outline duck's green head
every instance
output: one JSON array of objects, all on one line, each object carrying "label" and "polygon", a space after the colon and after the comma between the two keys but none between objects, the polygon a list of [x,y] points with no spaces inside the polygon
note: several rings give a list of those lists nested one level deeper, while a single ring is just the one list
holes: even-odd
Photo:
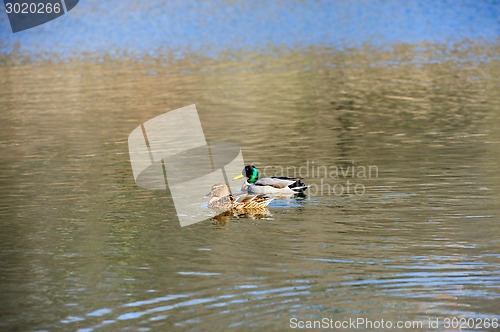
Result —
[{"label": "duck's green head", "polygon": [[247,177],[248,178],[247,182],[251,184],[255,183],[258,179],[259,173],[258,169],[254,166],[252,165],[246,165],[241,174],[233,178],[233,180],[236,180],[243,177]]}]

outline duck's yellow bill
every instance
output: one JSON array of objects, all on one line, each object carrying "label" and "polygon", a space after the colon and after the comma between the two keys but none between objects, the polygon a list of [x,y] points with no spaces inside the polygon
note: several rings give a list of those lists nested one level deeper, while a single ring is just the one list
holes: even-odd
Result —
[{"label": "duck's yellow bill", "polygon": [[234,180],[237,180],[243,177],[243,175],[241,174],[236,176],[232,179]]}]

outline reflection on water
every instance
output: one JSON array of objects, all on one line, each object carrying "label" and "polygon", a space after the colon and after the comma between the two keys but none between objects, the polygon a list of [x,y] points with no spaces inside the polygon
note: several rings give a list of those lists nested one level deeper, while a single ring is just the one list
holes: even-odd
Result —
[{"label": "reflection on water", "polygon": [[[102,63],[85,62],[8,66],[1,67],[0,116],[0,195],[1,315],[2,329],[39,330],[151,329],[262,328],[279,331],[289,326],[289,318],[312,319],[331,318],[337,320],[360,317],[390,320],[425,320],[429,317],[494,317],[498,314],[499,280],[498,176],[499,110],[498,61],[409,61],[413,51],[400,49],[400,63],[385,63],[383,53],[330,54],[328,50],[304,51],[252,59],[220,61],[190,58],[171,64],[109,60]],[[317,195],[301,201],[277,201],[270,205],[271,216],[262,219],[242,218],[219,223],[208,221],[180,229],[168,191],[149,191],[135,186],[127,152],[127,135],[140,124],[160,114],[195,102],[208,141],[231,141],[242,146],[246,161],[261,165],[302,167],[309,161],[322,166],[376,165],[378,177],[354,179],[366,188],[364,195]],[[323,179],[332,185],[349,180],[343,176]],[[311,175],[306,179],[309,184],[321,184],[322,179]]]}]

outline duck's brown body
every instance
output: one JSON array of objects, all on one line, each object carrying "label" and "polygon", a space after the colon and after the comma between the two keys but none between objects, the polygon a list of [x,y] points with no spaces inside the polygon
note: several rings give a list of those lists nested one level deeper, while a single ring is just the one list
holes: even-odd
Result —
[{"label": "duck's brown body", "polygon": [[266,212],[267,211],[267,207],[273,199],[263,195],[256,195],[243,193],[238,195],[232,195],[229,190],[228,186],[225,184],[215,184],[212,188],[209,194],[210,199],[208,205],[209,209],[216,215],[227,212],[240,214]]}]

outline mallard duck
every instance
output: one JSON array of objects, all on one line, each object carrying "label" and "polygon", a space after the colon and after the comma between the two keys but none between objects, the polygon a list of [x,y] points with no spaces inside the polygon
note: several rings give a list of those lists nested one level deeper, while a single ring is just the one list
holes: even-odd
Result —
[{"label": "mallard duck", "polygon": [[301,178],[278,177],[260,178],[258,169],[252,165],[246,165],[241,174],[233,178],[233,181],[244,177],[248,178],[242,186],[242,191],[252,194],[262,195],[283,196],[305,196],[305,191],[308,187],[303,183]]},{"label": "mallard duck", "polygon": [[209,209],[217,215],[226,212],[240,214],[267,212],[266,208],[273,199],[264,195],[257,195],[245,193],[234,195],[231,194],[227,185],[223,183],[219,183],[212,186],[210,193],[205,196],[210,198],[208,205]]}]

